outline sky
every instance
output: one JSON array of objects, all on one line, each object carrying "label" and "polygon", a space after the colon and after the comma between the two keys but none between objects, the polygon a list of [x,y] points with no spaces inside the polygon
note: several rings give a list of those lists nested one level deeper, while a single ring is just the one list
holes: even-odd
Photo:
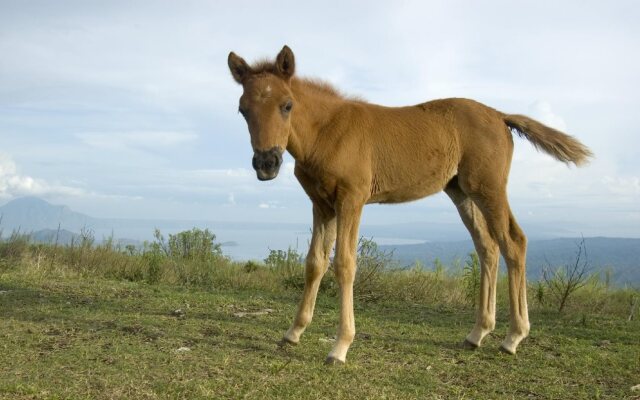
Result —
[{"label": "sky", "polygon": [[[232,50],[249,61],[275,56],[285,43],[296,53],[296,74],[325,80],[344,92],[383,105],[407,105],[445,97],[469,97],[507,113],[525,114],[575,136],[593,150],[597,158],[585,168],[569,167],[535,151],[528,142],[517,138],[508,191],[512,207],[520,223],[555,226],[586,235],[640,237],[640,42],[640,3],[633,1],[387,1],[328,1],[310,5],[280,1],[0,1],[0,205],[20,196],[36,196],[96,217],[311,223],[310,203],[292,175],[294,159],[287,155],[283,171],[275,181],[258,182],[251,167],[252,152],[245,122],[236,109],[242,91],[228,72],[227,55]],[[460,220],[448,198],[441,194],[408,205],[366,206],[363,222],[369,224],[413,222],[437,224]]]}]

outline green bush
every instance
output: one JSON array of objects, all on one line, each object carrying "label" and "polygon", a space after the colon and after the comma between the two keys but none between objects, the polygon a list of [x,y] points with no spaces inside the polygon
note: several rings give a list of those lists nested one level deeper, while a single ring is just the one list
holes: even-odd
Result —
[{"label": "green bush", "polygon": [[150,246],[149,250],[155,252],[163,252],[166,256],[174,259],[193,260],[208,260],[218,258],[222,256],[221,245],[215,242],[216,236],[207,229],[203,230],[194,227],[193,229],[169,235],[168,242],[157,228],[154,234],[155,241]]},{"label": "green bush", "polygon": [[303,257],[298,251],[290,247],[286,251],[282,250],[270,250],[269,255],[264,260],[266,266],[271,268],[274,272],[280,276],[285,288],[302,288],[304,285],[304,276]]},{"label": "green bush", "polygon": [[480,262],[477,253],[473,252],[469,253],[468,257],[463,268],[463,274],[462,278],[464,287],[465,299],[471,305],[475,307],[479,295],[480,285]]},{"label": "green bush", "polygon": [[357,264],[356,275],[354,285],[354,297],[362,301],[374,301],[385,297],[382,281],[382,274],[394,265],[393,256],[393,252],[387,252],[380,250],[378,246],[372,239],[363,238],[358,241],[357,258],[356,262]]},{"label": "green bush", "polygon": [[154,284],[159,283],[161,279],[163,274],[162,268],[162,256],[157,252],[148,252],[143,255],[143,259],[146,261],[147,269],[146,279],[149,284]]},{"label": "green bush", "polygon": [[252,273],[258,270],[259,266],[259,264],[255,262],[250,260],[244,264],[243,269],[246,273]]},{"label": "green bush", "polygon": [[26,253],[29,248],[30,244],[30,236],[26,234],[20,233],[19,231],[15,231],[5,240],[0,240],[0,259],[16,260],[22,257]]}]

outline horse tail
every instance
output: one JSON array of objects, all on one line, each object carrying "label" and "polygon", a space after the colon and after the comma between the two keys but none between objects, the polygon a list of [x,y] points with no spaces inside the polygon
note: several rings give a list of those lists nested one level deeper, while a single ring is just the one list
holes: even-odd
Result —
[{"label": "horse tail", "polygon": [[523,115],[504,115],[503,119],[507,126],[516,132],[520,136],[530,141],[536,149],[544,151],[555,158],[565,163],[573,163],[577,166],[587,164],[594,155],[589,148],[573,137],[557,130],[546,126],[541,123]]}]

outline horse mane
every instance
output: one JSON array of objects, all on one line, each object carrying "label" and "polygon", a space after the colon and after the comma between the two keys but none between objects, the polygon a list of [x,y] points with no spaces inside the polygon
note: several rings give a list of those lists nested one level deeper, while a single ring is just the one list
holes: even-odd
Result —
[{"label": "horse mane", "polygon": [[[348,96],[342,93],[331,84],[325,81],[315,78],[299,78],[294,76],[293,80],[308,89],[327,96],[333,97],[340,100],[346,100],[364,102],[364,100],[357,96]],[[251,69],[252,73],[257,75],[264,74],[270,74],[277,75],[278,73],[274,61],[267,59],[257,61],[251,65]]]},{"label": "horse mane", "polygon": [[315,92],[319,94],[323,95],[339,100],[357,103],[368,103],[365,99],[357,95],[346,95],[331,84],[325,81],[319,79],[313,78],[294,78],[295,80],[307,89]]},{"label": "horse mane", "polygon": [[326,95],[340,99],[345,99],[348,97],[343,94],[331,84],[325,81],[314,78],[298,78],[297,80],[303,85],[307,88]]}]

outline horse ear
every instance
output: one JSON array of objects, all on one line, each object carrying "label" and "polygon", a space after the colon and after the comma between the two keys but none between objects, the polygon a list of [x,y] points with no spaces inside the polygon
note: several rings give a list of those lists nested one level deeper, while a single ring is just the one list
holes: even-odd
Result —
[{"label": "horse ear", "polygon": [[276,59],[276,68],[278,72],[284,79],[288,79],[292,77],[295,71],[295,62],[294,55],[291,49],[286,45],[282,49],[278,55]]},{"label": "horse ear", "polygon": [[230,52],[228,58],[228,65],[230,70],[233,77],[238,83],[242,84],[243,80],[247,77],[251,69],[244,59],[238,56],[234,52]]}]

